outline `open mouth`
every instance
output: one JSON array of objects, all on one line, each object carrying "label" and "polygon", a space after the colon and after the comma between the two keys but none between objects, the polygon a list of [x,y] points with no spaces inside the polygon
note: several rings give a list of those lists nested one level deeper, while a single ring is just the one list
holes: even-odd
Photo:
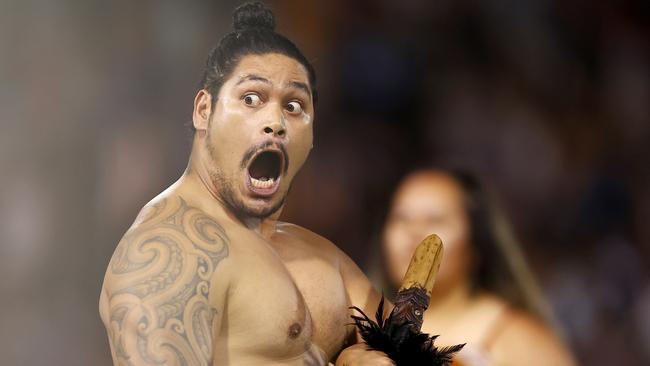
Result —
[{"label": "open mouth", "polygon": [[259,153],[252,158],[247,170],[249,178],[248,183],[249,188],[256,194],[266,196],[271,195],[277,191],[284,163],[284,160],[280,151],[272,150],[266,150]]}]

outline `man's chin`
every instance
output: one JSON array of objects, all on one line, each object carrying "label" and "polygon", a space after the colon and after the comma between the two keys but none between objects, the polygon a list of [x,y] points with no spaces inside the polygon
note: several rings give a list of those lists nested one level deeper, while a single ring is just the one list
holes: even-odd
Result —
[{"label": "man's chin", "polygon": [[249,218],[264,219],[274,214],[284,205],[284,196],[283,198],[271,200],[255,198],[250,198],[241,201],[234,205],[233,210],[237,216],[243,219]]},{"label": "man's chin", "polygon": [[279,203],[272,206],[252,207],[246,207],[245,212],[247,216],[255,218],[264,219],[272,215],[278,211],[282,207],[282,203]]}]

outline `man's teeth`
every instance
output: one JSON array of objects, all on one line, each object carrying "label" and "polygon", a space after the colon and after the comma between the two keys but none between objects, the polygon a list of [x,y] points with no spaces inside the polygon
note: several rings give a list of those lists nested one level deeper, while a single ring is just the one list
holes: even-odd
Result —
[{"label": "man's teeth", "polygon": [[251,176],[251,182],[254,187],[259,188],[270,188],[274,183],[274,178],[269,178],[263,177],[259,179],[253,178]]}]

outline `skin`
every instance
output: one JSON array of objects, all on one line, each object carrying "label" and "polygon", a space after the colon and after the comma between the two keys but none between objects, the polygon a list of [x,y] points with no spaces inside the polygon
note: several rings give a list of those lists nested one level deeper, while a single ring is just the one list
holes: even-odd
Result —
[{"label": "skin", "polygon": [[[198,91],[194,103],[193,121],[196,132],[188,168],[179,180],[145,206],[118,245],[106,273],[100,298],[100,315],[107,329],[114,365],[324,365],[338,357],[336,365],[392,365],[382,353],[368,351],[357,345],[340,352],[348,345],[357,343],[354,327],[349,326],[350,305],[361,306],[370,313],[376,309],[380,298],[358,267],[331,242],[301,227],[277,221],[293,178],[307,158],[312,145],[313,104],[306,70],[299,62],[285,55],[271,54],[244,56],[220,91],[215,104],[207,90]],[[247,151],[263,143],[285,151],[289,162],[275,193],[265,196],[255,192],[248,186]]]},{"label": "skin", "polygon": [[574,365],[574,360],[562,342],[543,324],[526,313],[509,308],[506,323],[499,323],[500,334],[490,334],[494,322],[499,322],[507,303],[496,294],[483,291],[477,294],[471,291],[470,273],[474,259],[470,234],[470,223],[465,207],[463,190],[452,177],[442,171],[418,171],[406,178],[396,191],[384,231],[383,249],[387,259],[388,273],[393,283],[401,283],[401,275],[406,269],[415,244],[431,233],[438,233],[446,248],[429,306],[424,316],[423,332],[441,335],[435,343],[440,346],[468,343],[457,359],[467,365],[472,365],[469,359],[471,350],[479,348],[490,337],[491,347],[481,352],[495,365]]}]

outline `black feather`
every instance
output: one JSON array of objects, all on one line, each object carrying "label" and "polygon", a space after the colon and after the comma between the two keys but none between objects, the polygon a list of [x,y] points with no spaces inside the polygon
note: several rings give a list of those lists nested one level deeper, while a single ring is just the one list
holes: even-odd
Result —
[{"label": "black feather", "polygon": [[399,366],[445,366],[450,365],[454,354],[463,348],[465,344],[439,348],[433,344],[438,335],[430,336],[425,333],[415,332],[409,323],[396,324],[392,320],[392,313],[387,319],[383,319],[384,301],[383,295],[376,313],[376,321],[371,320],[360,308],[354,306],[350,308],[355,310],[362,316],[350,315],[366,344],[372,349],[384,352]]}]

